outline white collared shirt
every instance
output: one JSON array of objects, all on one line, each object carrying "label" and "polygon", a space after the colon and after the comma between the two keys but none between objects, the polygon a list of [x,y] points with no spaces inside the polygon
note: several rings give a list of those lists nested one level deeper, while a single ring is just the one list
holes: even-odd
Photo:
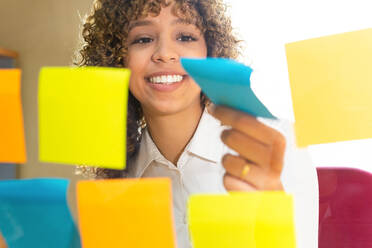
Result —
[{"label": "white collared shirt", "polygon": [[[226,193],[223,182],[224,169],[220,162],[224,153],[235,153],[222,143],[220,136],[222,131],[227,128],[205,110],[202,116],[194,136],[184,150],[179,159],[176,166],[166,159],[160,152],[152,140],[147,130],[144,130],[138,154],[129,168],[129,177],[168,177],[172,180],[173,205],[178,248],[189,248],[190,246],[186,213],[187,201],[189,196],[194,193]],[[298,248],[317,248],[318,232],[318,188],[316,171],[311,162],[306,151],[297,149],[294,144],[294,135],[290,125],[280,121],[261,120],[266,124],[280,131],[286,136],[287,144],[284,167],[281,178],[285,191],[294,195],[295,209],[295,219],[297,238]]]}]

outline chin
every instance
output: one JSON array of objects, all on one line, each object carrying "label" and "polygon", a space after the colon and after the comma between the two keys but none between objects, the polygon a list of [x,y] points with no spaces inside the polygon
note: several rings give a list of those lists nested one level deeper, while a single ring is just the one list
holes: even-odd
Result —
[{"label": "chin", "polygon": [[178,108],[174,106],[167,106],[165,107],[157,107],[152,109],[152,113],[158,115],[169,115],[176,114],[185,109],[181,108]]},{"label": "chin", "polygon": [[141,105],[147,110],[148,114],[160,116],[170,115],[177,114],[183,112],[187,112],[191,113],[194,111],[199,111],[200,106],[201,107],[199,94],[198,96],[193,97],[189,97],[190,100],[185,101],[185,99],[166,99],[148,102],[145,104]]},{"label": "chin", "polygon": [[152,114],[151,115],[163,116],[176,114],[186,110],[189,108],[192,108],[192,106],[188,105],[182,104],[172,101],[171,102],[167,101],[168,102],[160,102],[162,103],[153,104],[147,108],[148,112]]}]

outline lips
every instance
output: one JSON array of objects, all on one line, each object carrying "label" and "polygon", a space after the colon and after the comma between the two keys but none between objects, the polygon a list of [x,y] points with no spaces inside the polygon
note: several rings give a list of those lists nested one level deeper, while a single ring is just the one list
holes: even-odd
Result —
[{"label": "lips", "polygon": [[156,84],[170,84],[177,83],[182,81],[186,75],[183,74],[185,73],[181,73],[173,71],[162,71],[164,72],[159,72],[153,73],[148,76],[145,77],[146,81]]},{"label": "lips", "polygon": [[183,80],[183,76],[181,75],[177,75],[173,74],[175,75],[171,75],[153,76],[148,78],[148,79],[151,83],[162,84],[171,84],[179,82]]},{"label": "lips", "polygon": [[157,72],[159,73],[154,73],[144,78],[148,82],[148,85],[153,89],[157,91],[166,92],[170,92],[175,90],[181,86],[185,82],[186,77],[188,76],[177,72]]}]

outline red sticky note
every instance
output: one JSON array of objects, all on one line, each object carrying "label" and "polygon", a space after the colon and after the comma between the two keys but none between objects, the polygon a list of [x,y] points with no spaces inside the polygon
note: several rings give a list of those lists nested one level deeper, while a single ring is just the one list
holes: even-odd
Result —
[{"label": "red sticky note", "polygon": [[24,132],[23,116],[22,111],[20,92],[21,71],[18,69],[0,69],[0,163],[26,163],[26,154]]}]

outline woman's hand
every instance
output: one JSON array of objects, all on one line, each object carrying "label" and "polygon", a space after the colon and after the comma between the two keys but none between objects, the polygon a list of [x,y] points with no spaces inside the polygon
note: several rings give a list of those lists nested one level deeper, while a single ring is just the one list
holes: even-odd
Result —
[{"label": "woman's hand", "polygon": [[209,112],[216,118],[220,120],[225,125],[231,126],[232,128],[223,132],[221,136],[222,141],[228,146],[240,154],[238,155],[226,154],[221,161],[226,170],[224,181],[225,188],[230,191],[278,190],[284,190],[280,178],[283,166],[284,155],[286,144],[284,136],[277,131],[263,124],[251,116],[242,112],[225,107],[219,106],[208,108]]}]

